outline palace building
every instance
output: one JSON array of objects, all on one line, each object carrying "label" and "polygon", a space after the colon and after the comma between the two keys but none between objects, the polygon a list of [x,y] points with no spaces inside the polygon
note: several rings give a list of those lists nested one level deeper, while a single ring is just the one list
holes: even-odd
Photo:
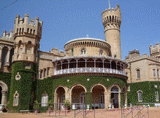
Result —
[{"label": "palace building", "polygon": [[14,24],[14,29],[8,34],[5,30],[0,38],[0,104],[12,111],[29,110],[33,110],[35,100],[40,103],[42,108],[48,107],[48,103],[63,103],[67,101],[71,104],[77,104],[76,109],[83,107],[81,104],[87,104],[96,108],[107,109],[111,107],[119,108],[123,105],[139,103],[154,103],[159,102],[160,82],[160,47],[158,43],[154,46],[150,46],[150,56],[145,54],[141,56],[138,50],[129,51],[129,56],[124,60],[121,59],[121,41],[120,36],[121,14],[119,4],[115,8],[107,9],[102,12],[102,21],[104,29],[105,40],[87,37],[74,39],[64,43],[64,52],[55,48],[48,52],[39,50],[39,46],[42,33],[43,22],[36,17],[35,21],[31,19],[29,23],[29,16],[27,13],[23,19],[17,14]]}]

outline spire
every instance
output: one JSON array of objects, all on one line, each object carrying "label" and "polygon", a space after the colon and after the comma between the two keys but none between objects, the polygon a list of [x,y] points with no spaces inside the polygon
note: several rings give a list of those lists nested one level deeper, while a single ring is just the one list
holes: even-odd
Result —
[{"label": "spire", "polygon": [[111,8],[110,0],[108,0],[109,8],[110,10]]}]

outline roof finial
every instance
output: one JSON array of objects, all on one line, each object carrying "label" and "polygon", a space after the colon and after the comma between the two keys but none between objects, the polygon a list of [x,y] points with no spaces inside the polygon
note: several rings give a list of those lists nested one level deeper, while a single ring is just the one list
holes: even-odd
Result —
[{"label": "roof finial", "polygon": [[111,8],[110,0],[108,0],[109,8],[110,10]]}]

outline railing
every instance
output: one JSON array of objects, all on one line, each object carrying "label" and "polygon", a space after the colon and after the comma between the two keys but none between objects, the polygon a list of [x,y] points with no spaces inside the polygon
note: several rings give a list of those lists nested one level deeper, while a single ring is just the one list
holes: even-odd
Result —
[{"label": "railing", "polygon": [[102,68],[96,68],[92,67],[94,68],[72,68],[59,70],[55,70],[54,75],[64,74],[75,73],[108,73],[117,74],[126,75],[124,71],[116,70],[116,69]]}]

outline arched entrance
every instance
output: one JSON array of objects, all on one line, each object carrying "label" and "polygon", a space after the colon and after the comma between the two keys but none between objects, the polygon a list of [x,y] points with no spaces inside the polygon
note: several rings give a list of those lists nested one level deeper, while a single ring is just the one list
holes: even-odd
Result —
[{"label": "arched entrance", "polygon": [[114,86],[111,88],[111,104],[114,105],[114,108],[119,108],[119,91],[118,87]]},{"label": "arched entrance", "polygon": [[8,88],[6,84],[2,81],[0,81],[0,104],[5,105],[7,104],[7,96]]},{"label": "arched entrance", "polygon": [[2,87],[0,85],[0,103],[1,105],[2,95]]},{"label": "arched entrance", "polygon": [[98,109],[98,108],[102,109],[105,108],[105,101],[104,94],[105,90],[103,86],[99,85],[97,85],[93,87],[91,93],[92,91],[92,107]]},{"label": "arched entrance", "polygon": [[65,89],[62,87],[58,87],[55,91],[55,101],[54,102],[58,104],[55,104],[55,108],[58,109],[64,109],[64,105],[65,95]]},{"label": "arched entrance", "polygon": [[65,91],[63,87],[59,87],[56,92],[57,94],[57,103],[64,103],[65,97]]},{"label": "arched entrance", "polygon": [[80,85],[75,85],[77,86],[74,86],[71,92],[72,92],[72,104],[75,104],[76,109],[82,109],[84,107],[85,101],[85,94],[86,90]]}]

